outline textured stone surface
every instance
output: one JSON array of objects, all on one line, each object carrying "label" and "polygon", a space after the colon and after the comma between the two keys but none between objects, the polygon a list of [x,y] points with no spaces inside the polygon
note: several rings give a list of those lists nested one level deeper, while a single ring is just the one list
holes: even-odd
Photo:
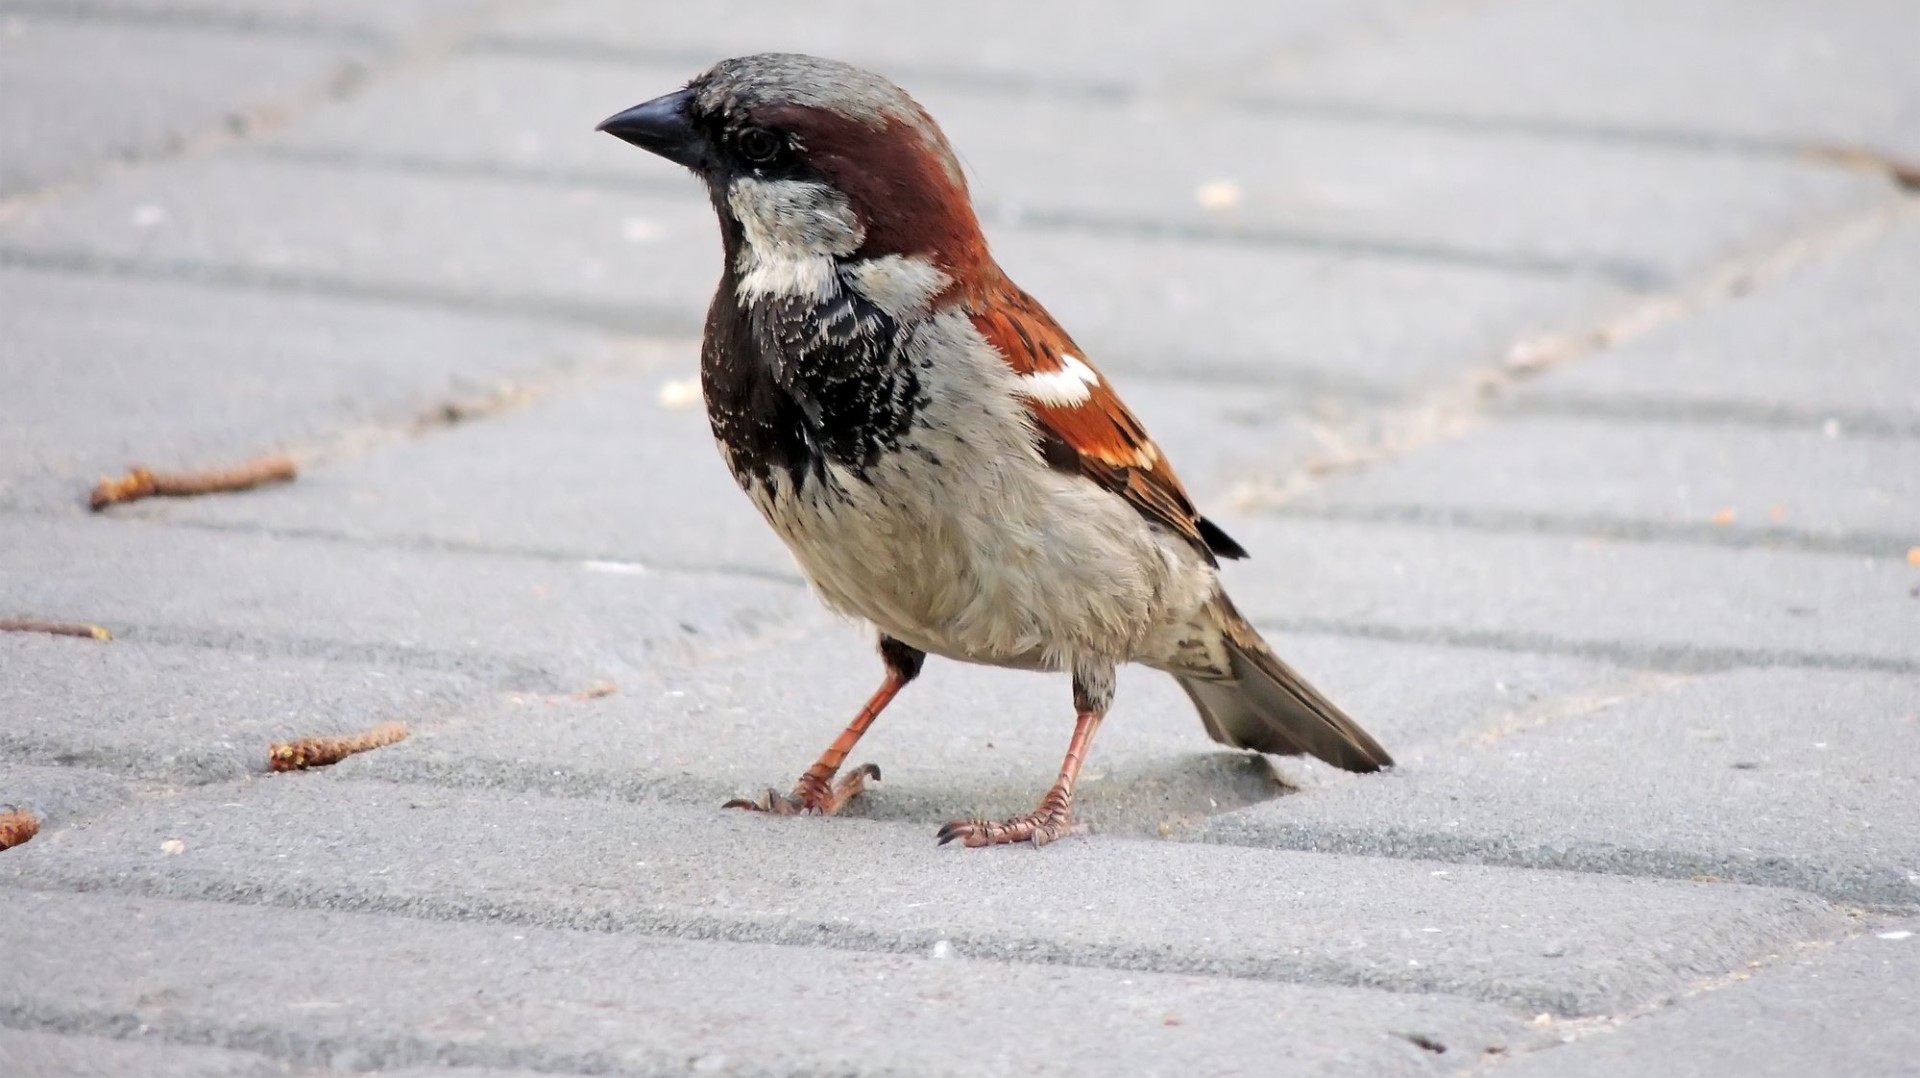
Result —
[{"label": "textured stone surface", "polygon": [[[1413,15],[1420,5],[1412,0],[1307,0],[1218,11],[1175,9],[1135,0],[1120,4],[1075,0],[1038,9],[1007,0],[992,0],[967,10],[910,11],[875,0],[838,0],[820,9],[801,9],[769,0],[734,0],[705,7],[649,9],[644,14],[615,0],[568,0],[500,19],[493,36],[544,52],[690,57],[694,63],[763,50],[813,52],[886,67],[927,68],[1000,85],[1108,93],[1141,82],[1159,82],[1174,90],[1273,55],[1318,49]],[[1020,34],[991,32],[985,28],[1019,24]]]},{"label": "textured stone surface", "polygon": [[1920,366],[1911,362],[1911,342],[1920,332],[1920,311],[1910,299],[1920,284],[1920,219],[1911,210],[1874,236],[1808,264],[1774,286],[1707,310],[1620,349],[1554,372],[1521,399],[1525,405],[1597,414],[1629,422],[1637,416],[1671,417],[1704,425],[1752,423],[1826,432],[1843,438],[1863,434],[1912,438],[1920,433]]},{"label": "textured stone surface", "polygon": [[0,13],[0,198],[20,194],[120,158],[165,150],[185,140],[217,132],[226,124],[247,124],[256,113],[321,90],[364,50],[336,43],[286,39],[272,40],[202,28],[150,26],[137,43],[120,29],[33,9],[21,14]]},{"label": "textured stone surface", "polygon": [[234,898],[296,908],[362,910],[454,921],[472,920],[920,954],[943,938],[962,956],[1431,991],[1574,1015],[1608,1012],[1673,992],[1800,940],[1832,938],[1850,919],[1818,899],[1763,889],[1104,838],[1034,849],[975,851],[936,846],[924,827],[866,821],[768,817],[720,810],[426,789],[352,781],[351,761],[329,772],[274,776],[245,789],[194,791],[134,814],[37,839],[0,859],[0,883],[193,899]]},{"label": "textured stone surface", "polygon": [[[1302,64],[1275,66],[1249,83],[1286,101],[1343,105],[1368,111],[1411,112],[1458,124],[1519,127],[1549,138],[1562,133],[1712,146],[1724,143],[1772,148],[1857,143],[1911,155],[1920,151],[1920,84],[1904,45],[1920,34],[1920,10],[1896,0],[1849,0],[1819,7],[1785,4],[1757,8],[1740,0],[1693,0],[1677,4],[1654,0],[1577,0],[1550,6],[1504,3],[1469,6],[1370,48],[1348,50]],[[1790,94],[1755,92],[1765,86],[1793,86]]]},{"label": "textured stone surface", "polygon": [[[97,622],[129,640],[232,648],[246,655],[372,660],[431,670],[464,671],[525,691],[570,691],[637,670],[750,648],[797,617],[815,618],[813,601],[793,584],[708,575],[631,574],[569,558],[511,557],[438,548],[378,548],[327,540],[175,529],[105,518],[56,523],[0,516],[0,542],[23,552],[0,568],[0,589],[24,613]],[[323,557],[330,570],[320,579],[310,568]]]},{"label": "textured stone surface", "polygon": [[[86,1030],[137,1015],[152,1038],[250,1047],[294,1064],[341,1070],[449,1063],[567,1073],[763,1073],[768,1070],[935,1074],[1003,1067],[1029,1073],[1091,1073],[1120,1070],[1255,1070],[1280,1053],[1293,1074],[1438,1074],[1448,1069],[1408,1036],[1426,1037],[1463,1059],[1536,1041],[1539,1035],[1497,1008],[1453,999],[1112,970],[998,965],[927,947],[904,953],[861,954],[735,943],[699,943],[499,924],[427,924],[396,917],[254,909],[90,896],[77,904],[54,896],[15,892],[6,897],[42,931],[69,933],[84,950],[61,961],[44,949],[0,995],[0,1012],[28,1010],[47,997],[74,1001],[51,1013],[57,1022]],[[231,935],[240,945],[210,958],[181,952],[175,941],[211,932]],[[1065,1004],[1086,1017],[1073,1023],[1030,1020]],[[9,951],[27,942],[26,932],[2,929]]]},{"label": "textured stone surface", "polygon": [[8,382],[14,391],[0,395],[0,506],[77,511],[95,478],[141,464],[164,470],[222,465],[272,449],[329,449],[357,438],[400,437],[444,403],[488,399],[513,386],[600,368],[644,368],[658,350],[609,342],[594,334],[524,319],[457,316],[447,311],[350,302],[336,298],[211,289],[203,285],[0,268],[0,317],[7,325]]},{"label": "textured stone surface", "polygon": [[1597,418],[1516,417],[1398,465],[1338,485],[1291,507],[1305,513],[1411,520],[1446,520],[1470,527],[1577,531],[1590,534],[1738,542],[1897,558],[1920,537],[1920,441],[1830,437],[1818,429],[1720,428],[1675,422],[1619,423]]},{"label": "textured stone surface", "polygon": [[1215,818],[1202,826],[1202,837],[1220,841],[1685,878],[1706,877],[1802,889],[1848,901],[1900,906],[1920,903],[1920,679],[1853,672],[1745,671],[1694,679],[1668,679],[1600,698],[1579,714],[1522,720],[1450,751],[1406,754],[1396,783],[1345,785]]},{"label": "textured stone surface", "polygon": [[[263,657],[224,650],[158,646],[123,639],[108,643],[0,633],[0,663],[10,675],[0,686],[0,711],[9,717],[0,734],[0,758],[93,767],[132,777],[187,784],[242,780],[265,771],[268,746],[274,742],[357,733],[391,720],[414,724],[456,712],[461,702],[484,692],[474,678],[398,665]],[[27,789],[66,772],[48,766],[27,777]],[[66,806],[72,799],[62,795],[54,803]]]},{"label": "textured stone surface", "polygon": [[1517,532],[1485,532],[1436,526],[1226,516],[1221,522],[1256,558],[1225,573],[1241,608],[1258,622],[1376,634],[1392,639],[1428,639],[1570,653],[1682,669],[1770,663],[1913,671],[1920,668],[1913,632],[1915,572],[1903,559]]},{"label": "textured stone surface", "polygon": [[1920,1054],[1920,1037],[1910,1019],[1920,1001],[1920,923],[1907,921],[1864,934],[1828,949],[1810,949],[1805,955],[1627,1024],[1615,1033],[1585,1039],[1553,1052],[1524,1059],[1502,1072],[1523,1076],[1566,1076],[1613,1075],[1636,1070],[1657,1059],[1661,1073],[1686,1078],[1721,1075],[1788,1076],[1825,1073],[1891,1078],[1912,1074]]}]

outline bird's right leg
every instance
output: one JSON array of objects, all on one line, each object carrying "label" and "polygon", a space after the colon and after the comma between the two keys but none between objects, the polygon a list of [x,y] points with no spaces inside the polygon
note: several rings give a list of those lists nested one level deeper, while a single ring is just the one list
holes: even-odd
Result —
[{"label": "bird's right leg", "polygon": [[783,795],[771,788],[758,800],[734,799],[722,807],[782,814],[835,814],[850,800],[864,791],[867,780],[880,780],[880,770],[873,764],[861,764],[834,783],[834,777],[857,742],[901,689],[919,675],[926,653],[883,634],[880,638],[879,651],[888,671],[884,682],[846,728],[811,767],[801,776],[791,794]]}]

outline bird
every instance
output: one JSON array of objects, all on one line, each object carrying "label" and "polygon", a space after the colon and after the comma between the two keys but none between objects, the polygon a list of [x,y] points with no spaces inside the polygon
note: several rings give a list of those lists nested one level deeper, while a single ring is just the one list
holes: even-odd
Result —
[{"label": "bird", "polygon": [[1088,830],[1074,820],[1072,798],[1080,770],[1114,698],[1117,666],[1131,661],[1171,674],[1190,698],[1209,737],[1231,748],[1314,757],[1358,773],[1391,767],[1391,757],[1362,727],[1276,655],[1224,592],[1218,564],[1248,552],[1196,508],[1167,458],[1089,358],[1039,302],[1015,285],[991,256],[958,159],[930,113],[891,81],[845,62],[792,53],[765,53],[725,59],[676,90],[610,116],[597,129],[692,171],[704,184],[719,223],[724,262],[703,328],[700,381],[711,430],[726,465],[826,606],[876,629],[884,681],[790,792],[726,805],[775,814],[836,814],[880,774],[871,763],[840,772],[858,740],[932,655],[962,662],[1069,674],[1075,723],[1058,776],[1034,811],[1007,819],[958,818],[937,832],[940,845],[1042,844]]}]

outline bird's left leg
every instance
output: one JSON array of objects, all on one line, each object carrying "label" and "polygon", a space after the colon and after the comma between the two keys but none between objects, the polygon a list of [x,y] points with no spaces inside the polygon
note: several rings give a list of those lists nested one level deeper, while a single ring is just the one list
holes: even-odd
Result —
[{"label": "bird's left leg", "polygon": [[874,764],[861,764],[834,783],[834,777],[858,740],[903,687],[919,675],[926,653],[883,634],[878,648],[888,672],[885,681],[835,741],[798,780],[792,793],[785,796],[770,788],[759,800],[735,799],[722,806],[781,814],[834,814],[850,800],[864,791],[867,779],[880,780],[880,771]]},{"label": "bird's left leg", "polygon": [[1077,722],[1058,777],[1035,811],[1003,821],[961,820],[947,824],[938,832],[939,845],[958,840],[971,847],[1029,841],[1038,847],[1066,835],[1086,833],[1085,825],[1076,825],[1072,818],[1072,794],[1086,754],[1112,700],[1116,671],[1113,663],[1075,663],[1073,686]]}]

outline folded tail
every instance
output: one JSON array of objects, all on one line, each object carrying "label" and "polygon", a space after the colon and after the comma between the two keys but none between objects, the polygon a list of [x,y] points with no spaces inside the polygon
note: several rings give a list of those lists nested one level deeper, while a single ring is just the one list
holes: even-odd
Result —
[{"label": "folded tail", "polygon": [[1216,599],[1229,667],[1224,676],[1198,676],[1171,671],[1197,707],[1209,736],[1228,746],[1281,755],[1308,753],[1340,768],[1369,773],[1394,764],[1390,756],[1365,730],[1279,658],[1222,594]]}]

